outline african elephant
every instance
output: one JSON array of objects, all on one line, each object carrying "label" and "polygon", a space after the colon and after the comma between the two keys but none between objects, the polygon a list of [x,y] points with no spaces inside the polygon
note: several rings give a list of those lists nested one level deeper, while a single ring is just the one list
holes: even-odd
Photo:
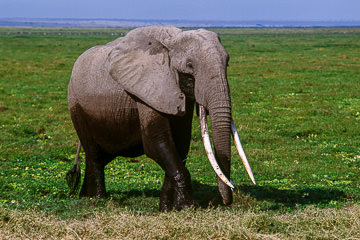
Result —
[{"label": "african elephant", "polygon": [[[104,175],[104,166],[117,156],[134,157],[144,154],[156,161],[166,173],[160,195],[160,210],[182,209],[195,204],[192,197],[190,174],[185,166],[185,162],[189,149],[193,115],[195,103],[199,104],[202,132],[208,147],[206,151],[218,176],[217,181],[223,204],[228,205],[232,203],[232,195],[230,177],[230,141],[232,118],[230,96],[226,72],[229,57],[216,33],[205,30],[184,31],[172,26],[153,26],[132,30],[127,35],[102,46],[96,46],[83,53],[77,60],[74,65],[70,82],[68,86],[68,101],[71,118],[86,156],[85,178],[80,192],[80,196],[101,197],[106,195]],[[210,114],[215,152],[215,157],[209,145],[206,122],[206,113]],[[78,168],[76,161],[73,170]]]}]

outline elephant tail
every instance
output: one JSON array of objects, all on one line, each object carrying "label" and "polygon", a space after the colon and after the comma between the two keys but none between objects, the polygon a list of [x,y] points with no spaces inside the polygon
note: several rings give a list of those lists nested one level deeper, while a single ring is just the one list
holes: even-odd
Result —
[{"label": "elephant tail", "polygon": [[81,143],[79,139],[78,144],[77,152],[76,154],[73,167],[68,171],[66,175],[66,179],[69,189],[70,189],[69,194],[70,195],[76,194],[78,192],[80,184],[81,178],[81,170],[79,162],[79,158],[81,147]]}]

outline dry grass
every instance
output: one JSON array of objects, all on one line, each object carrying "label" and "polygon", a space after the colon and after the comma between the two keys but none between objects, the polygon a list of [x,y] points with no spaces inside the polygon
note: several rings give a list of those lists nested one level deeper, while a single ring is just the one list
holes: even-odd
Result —
[{"label": "dry grass", "polygon": [[187,210],[179,212],[141,214],[118,208],[109,204],[108,208],[112,211],[109,215],[103,211],[96,211],[77,219],[68,219],[64,220],[54,215],[48,215],[44,212],[40,213],[33,210],[23,211],[12,211],[0,210],[0,239],[7,239],[360,239],[360,206],[356,205],[341,209],[319,209],[312,207],[290,213],[255,212],[253,211],[214,209]]}]

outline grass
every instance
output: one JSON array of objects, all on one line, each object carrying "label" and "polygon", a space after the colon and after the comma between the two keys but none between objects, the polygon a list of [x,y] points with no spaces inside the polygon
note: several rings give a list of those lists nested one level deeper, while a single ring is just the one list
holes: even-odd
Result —
[{"label": "grass", "polygon": [[77,139],[68,113],[66,91],[73,63],[81,53],[92,46],[109,42],[127,30],[11,29],[0,27],[0,237],[5,238],[52,238],[89,239],[110,238],[193,239],[197,238],[250,239],[360,239],[360,181],[359,177],[360,165],[360,29],[217,29],[231,58],[228,73],[228,78],[231,90],[234,119],[237,123],[241,139],[256,178],[257,186],[251,184],[233,147],[232,179],[237,187],[232,207],[224,207],[219,204],[214,174],[203,150],[198,119],[193,120],[193,136],[187,165],[192,177],[195,198],[201,205],[201,209],[166,213],[158,213],[158,199],[164,173],[153,161],[143,156],[135,159],[118,158],[106,167],[106,183],[110,198],[101,200],[69,198],[64,176],[71,166],[76,150]]},{"label": "grass", "polygon": [[243,210],[204,209],[200,211],[186,210],[180,212],[141,214],[122,210],[118,206],[114,206],[110,203],[106,207],[112,213],[90,210],[80,219],[63,219],[30,210],[23,212],[13,210],[10,214],[1,212],[6,220],[5,227],[0,229],[0,235],[5,236],[12,236],[19,239],[38,239],[42,238],[69,239],[359,239],[359,225],[360,211],[359,206],[338,210],[332,209],[317,209],[310,207],[294,213],[278,213],[270,214],[266,212],[259,213]]}]

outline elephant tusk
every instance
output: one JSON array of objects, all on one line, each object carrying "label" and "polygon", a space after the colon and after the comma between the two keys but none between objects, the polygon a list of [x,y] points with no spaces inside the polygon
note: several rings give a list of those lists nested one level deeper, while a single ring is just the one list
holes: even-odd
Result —
[{"label": "elephant tusk", "polygon": [[212,149],[210,141],[209,133],[207,124],[206,113],[204,106],[199,105],[199,115],[200,119],[201,131],[203,142],[207,156],[210,162],[212,167],[219,178],[227,185],[232,189],[234,188],[234,185],[229,181],[221,170],[217,162],[213,152]]},{"label": "elephant tusk", "polygon": [[231,121],[231,123],[232,133],[236,147],[244,165],[247,172],[250,178],[255,185],[257,185],[256,184],[251,168],[249,163],[247,159],[241,143],[240,140],[239,135],[238,133],[234,122],[232,118]]}]

